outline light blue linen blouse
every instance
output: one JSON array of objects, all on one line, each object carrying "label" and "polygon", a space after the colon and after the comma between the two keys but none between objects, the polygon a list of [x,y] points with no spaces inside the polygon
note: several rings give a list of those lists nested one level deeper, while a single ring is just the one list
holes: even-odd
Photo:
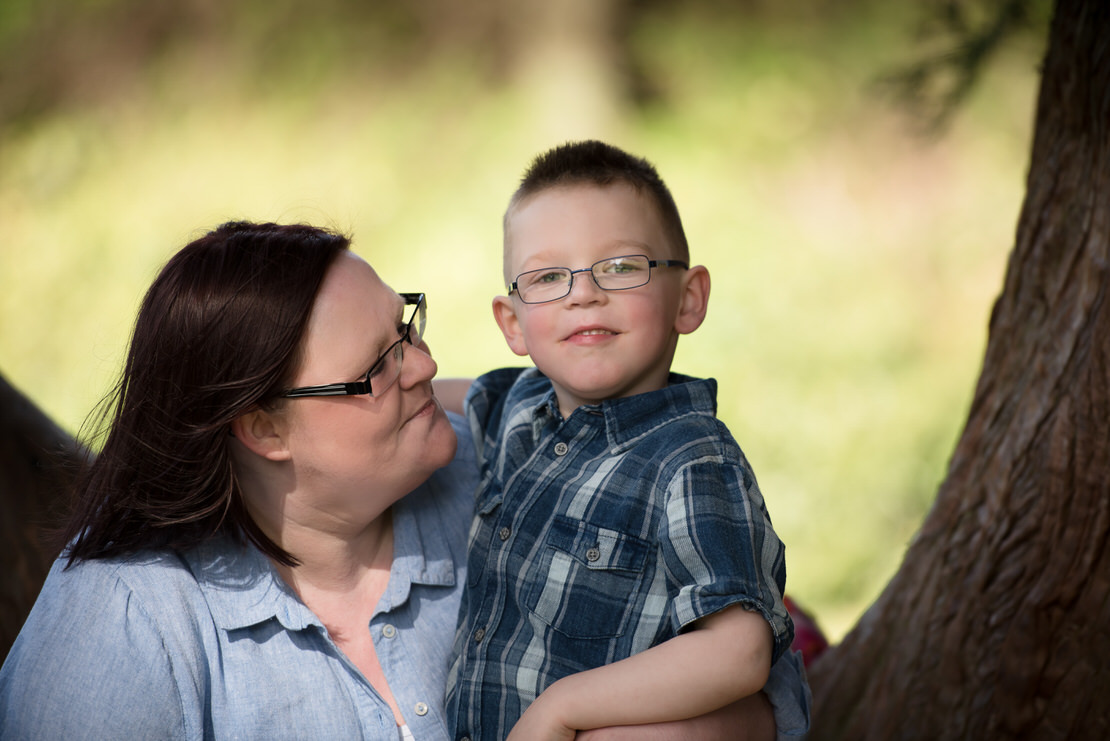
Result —
[{"label": "light blue linen blouse", "polygon": [[[221,538],[188,552],[148,551],[130,557],[81,561],[66,570],[62,561],[55,562],[35,605],[0,672],[0,739],[112,738],[117,739],[397,739],[401,737],[390,708],[328,636],[323,625],[288,588],[259,550]],[[417,741],[447,740],[443,693],[465,568],[466,535],[472,515],[477,466],[465,421],[450,415],[460,440],[455,461],[394,506],[394,558],[388,587],[369,624],[380,663],[405,720]]]}]

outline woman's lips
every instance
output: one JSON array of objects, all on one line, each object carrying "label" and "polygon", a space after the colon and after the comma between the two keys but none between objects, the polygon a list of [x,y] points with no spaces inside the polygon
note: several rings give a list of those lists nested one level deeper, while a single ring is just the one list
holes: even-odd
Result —
[{"label": "woman's lips", "polygon": [[438,406],[437,400],[433,397],[418,409],[414,414],[410,416],[406,423],[412,421],[421,417],[431,415],[435,413]]}]

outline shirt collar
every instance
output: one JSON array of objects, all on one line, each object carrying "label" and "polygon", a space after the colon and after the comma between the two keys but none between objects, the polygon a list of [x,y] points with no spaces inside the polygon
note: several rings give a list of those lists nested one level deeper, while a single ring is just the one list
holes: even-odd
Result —
[{"label": "shirt collar", "polygon": [[389,584],[376,612],[388,612],[405,603],[414,584],[432,586],[452,587],[455,583],[455,567],[454,560],[443,534],[421,528],[421,522],[430,522],[430,518],[417,518],[418,508],[434,506],[430,484],[426,484],[393,505],[394,555]]},{"label": "shirt collar", "polygon": [[252,626],[276,618],[287,630],[300,630],[312,625],[321,625],[320,621],[307,609],[280,577],[266,556],[252,544],[237,542],[229,536],[219,536],[183,554],[208,603],[215,623],[220,629],[231,630]]},{"label": "shirt collar", "polygon": [[[241,544],[228,536],[219,536],[183,554],[208,603],[217,626],[225,630],[246,628],[275,618],[286,630],[298,631],[313,625],[323,627],[322,623],[301,601],[275,570],[267,557],[252,544]],[[445,539],[423,531],[416,513],[420,506],[434,506],[425,497],[421,487],[394,505],[394,558],[386,591],[374,613],[388,612],[404,604],[408,600],[413,584],[450,587],[455,585],[454,560]]]},{"label": "shirt collar", "polygon": [[[684,414],[697,414],[716,417],[716,379],[699,379],[671,372],[666,388],[632,396],[606,400],[600,404],[578,407],[564,423],[571,425],[585,425],[600,415],[603,420],[610,449],[615,452],[625,449],[644,434],[664,423],[672,420],[671,415],[660,421],[659,409],[682,409]],[[532,425],[533,439],[538,440],[545,426],[552,423],[558,425],[563,423],[554,389],[550,387],[538,399],[532,409]]]},{"label": "shirt collar", "polygon": [[532,428],[533,442],[538,441],[545,427],[550,424],[557,426],[562,424],[563,420],[559,409],[557,397],[553,387],[549,383],[546,393],[541,394],[538,401],[532,409]]}]

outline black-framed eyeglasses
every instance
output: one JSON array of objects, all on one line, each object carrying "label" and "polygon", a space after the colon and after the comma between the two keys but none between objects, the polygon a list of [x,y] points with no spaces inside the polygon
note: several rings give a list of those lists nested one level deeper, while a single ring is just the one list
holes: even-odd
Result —
[{"label": "black-framed eyeglasses", "polygon": [[589,268],[575,270],[565,267],[550,267],[521,273],[509,287],[509,294],[515,291],[522,302],[532,304],[549,302],[564,298],[571,292],[575,273],[590,273],[598,288],[609,291],[625,290],[642,286],[649,282],[652,268],[663,267],[678,267],[688,270],[688,263],[677,260],[652,260],[644,255],[625,255],[597,261]]},{"label": "black-framed eyeglasses", "polygon": [[401,336],[397,341],[390,345],[375,362],[362,380],[351,382],[300,387],[288,390],[281,394],[282,397],[291,398],[358,395],[367,394],[377,397],[383,394],[396,382],[400,375],[404,356],[404,344],[416,345],[421,342],[426,323],[426,301],[424,293],[400,293],[406,307],[414,304],[416,308],[408,321],[398,328]]}]

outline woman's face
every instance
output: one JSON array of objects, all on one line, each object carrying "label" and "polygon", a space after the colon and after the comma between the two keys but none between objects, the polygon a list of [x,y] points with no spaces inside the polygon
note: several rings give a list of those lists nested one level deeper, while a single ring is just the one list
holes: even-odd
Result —
[{"label": "woman's face", "polygon": [[[286,502],[313,511],[327,520],[356,525],[369,522],[451,460],[457,443],[452,427],[432,391],[431,380],[438,369],[425,344],[414,346],[405,343],[401,372],[396,382],[377,397],[366,395],[288,399],[282,412],[290,461],[295,471],[296,502]],[[380,356],[400,335],[399,329],[407,319],[401,297],[385,285],[369,265],[353,253],[342,253],[330,268],[318,294],[304,340],[302,364],[291,385],[301,386],[360,380]]]}]

